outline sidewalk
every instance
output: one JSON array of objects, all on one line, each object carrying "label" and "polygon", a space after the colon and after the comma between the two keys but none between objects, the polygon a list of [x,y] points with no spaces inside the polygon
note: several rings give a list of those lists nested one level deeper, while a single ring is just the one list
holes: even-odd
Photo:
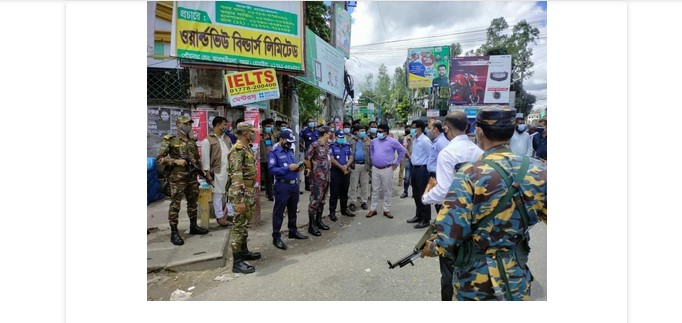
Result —
[{"label": "sidewalk", "polygon": [[[200,271],[225,266],[231,255],[229,244],[229,234],[231,226],[225,227],[220,227],[212,216],[209,221],[209,233],[205,235],[188,235],[189,221],[186,211],[186,201],[182,199],[178,229],[185,243],[181,246],[175,246],[170,241],[170,228],[168,224],[168,210],[170,202],[168,197],[150,204],[147,208],[148,235],[147,264],[147,273],[164,269],[175,271]],[[272,229],[272,216],[274,201],[268,201],[263,191],[260,195],[260,223],[253,223],[249,233],[249,247],[251,251],[257,252],[264,248],[273,248],[271,235]],[[304,186],[302,182],[300,188],[305,193],[300,195],[298,205],[299,211],[296,222],[300,232],[307,235],[308,218],[307,213],[309,202],[310,192],[304,190]],[[394,186],[392,198],[397,200],[402,192],[402,186],[397,186],[397,169],[394,173]],[[287,223],[288,219],[285,212],[282,228],[282,236],[287,244]],[[328,214],[328,198],[324,212],[325,223],[329,225]],[[368,212],[358,207],[356,211],[358,217],[363,217]]]}]

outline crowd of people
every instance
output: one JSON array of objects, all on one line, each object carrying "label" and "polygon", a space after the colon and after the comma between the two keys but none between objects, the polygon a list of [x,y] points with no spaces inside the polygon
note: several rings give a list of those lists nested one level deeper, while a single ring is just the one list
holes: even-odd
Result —
[{"label": "crowd of people", "polygon": [[[314,118],[309,118],[299,136],[299,148],[303,155],[302,161],[296,162],[296,137],[286,122],[266,119],[261,122],[260,154],[261,180],[267,199],[274,202],[272,218],[272,243],[277,248],[287,250],[280,233],[285,211],[288,217],[288,238],[293,239],[309,239],[296,226],[302,171],[305,190],[310,191],[308,210],[308,233],[318,237],[330,227],[322,221],[328,194],[328,220],[337,222],[337,208],[341,216],[354,217],[359,209],[368,211],[366,218],[377,216],[380,199],[384,218],[393,219],[391,211],[394,172],[398,169],[398,186],[402,188],[401,198],[407,198],[410,186],[415,207],[414,217],[405,221],[418,230],[434,224],[437,230],[422,251],[422,256],[439,256],[441,272],[441,294],[443,300],[529,299],[531,275],[523,260],[527,255],[528,229],[540,220],[546,222],[546,193],[547,123],[545,119],[540,120],[537,127],[526,127],[523,116],[516,115],[514,110],[502,107],[483,108],[476,117],[475,140],[470,140],[471,126],[464,112],[451,112],[442,120],[415,120],[404,127],[404,135],[392,135],[388,125],[371,121],[365,126],[358,121],[344,122],[342,128],[336,130],[332,122],[318,125]],[[184,244],[177,230],[177,216],[182,195],[186,195],[191,234],[205,234],[209,231],[197,225],[196,205],[199,184],[188,177],[187,163],[197,164],[215,185],[213,198],[217,223],[228,227],[228,216],[233,218],[230,243],[233,255],[233,272],[249,274],[256,270],[244,260],[260,260],[260,254],[249,251],[246,241],[255,206],[255,180],[257,161],[250,146],[256,142],[254,125],[241,121],[236,125],[235,141],[228,137],[226,120],[222,117],[213,118],[213,133],[201,143],[201,161],[196,143],[190,140],[191,119],[178,117],[178,134],[165,136],[157,162],[173,168],[169,217],[172,244]],[[502,258],[506,266],[493,268],[497,260]],[[488,275],[471,280],[471,273]],[[432,223],[431,204],[437,215]]]}]

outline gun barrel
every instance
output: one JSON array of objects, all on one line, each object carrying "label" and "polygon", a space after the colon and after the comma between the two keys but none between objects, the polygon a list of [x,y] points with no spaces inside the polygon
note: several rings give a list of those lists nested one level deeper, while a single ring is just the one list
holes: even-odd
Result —
[{"label": "gun barrel", "polygon": [[420,251],[415,249],[412,253],[406,256],[399,260],[394,264],[389,261],[387,261],[389,265],[389,269],[392,269],[398,266],[402,268],[408,264],[410,264],[414,266],[413,260],[417,258],[419,255]]}]

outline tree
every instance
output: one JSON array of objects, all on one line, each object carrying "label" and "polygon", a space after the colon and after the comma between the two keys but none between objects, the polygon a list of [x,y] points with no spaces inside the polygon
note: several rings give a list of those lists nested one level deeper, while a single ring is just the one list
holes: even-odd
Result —
[{"label": "tree", "polygon": [[452,43],[450,46],[450,58],[457,57],[461,55],[462,53],[461,43]]},{"label": "tree", "polygon": [[390,97],[390,101],[395,104],[395,108],[392,112],[394,113],[398,120],[404,121],[410,113],[409,108],[411,105],[408,101],[408,96],[406,84],[406,72],[401,65],[394,70],[394,74],[391,82]]}]

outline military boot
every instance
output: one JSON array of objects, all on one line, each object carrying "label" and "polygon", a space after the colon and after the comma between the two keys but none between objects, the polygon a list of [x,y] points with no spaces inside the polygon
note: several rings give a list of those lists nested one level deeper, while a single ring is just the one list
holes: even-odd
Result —
[{"label": "military boot", "polygon": [[190,219],[190,229],[189,233],[193,235],[204,235],[208,233],[209,231],[197,225],[197,218],[193,218],[195,219]]},{"label": "military boot", "polygon": [[172,224],[170,225],[171,231],[170,241],[175,245],[183,245],[184,243],[184,241],[180,235],[179,235],[177,227],[177,224]]},{"label": "military boot", "polygon": [[243,260],[257,260],[261,259],[261,254],[257,252],[253,253],[248,250],[248,247],[246,242],[245,242],[241,244],[241,250],[239,253]]},{"label": "military boot", "polygon": [[329,219],[334,222],[336,222],[338,219],[335,213],[335,211],[331,211],[329,215]]},{"label": "military boot", "polygon": [[316,215],[315,223],[317,226],[318,227],[323,230],[329,230],[329,227],[322,222],[322,211],[318,211]]},{"label": "military boot", "polygon": [[313,235],[316,236],[320,236],[321,234],[317,228],[316,225],[315,220],[315,216],[311,213],[309,213],[309,223],[308,232]]},{"label": "military boot", "polygon": [[234,253],[233,251],[233,266],[232,271],[235,273],[249,274],[255,272],[255,267],[245,262],[240,253]]}]

